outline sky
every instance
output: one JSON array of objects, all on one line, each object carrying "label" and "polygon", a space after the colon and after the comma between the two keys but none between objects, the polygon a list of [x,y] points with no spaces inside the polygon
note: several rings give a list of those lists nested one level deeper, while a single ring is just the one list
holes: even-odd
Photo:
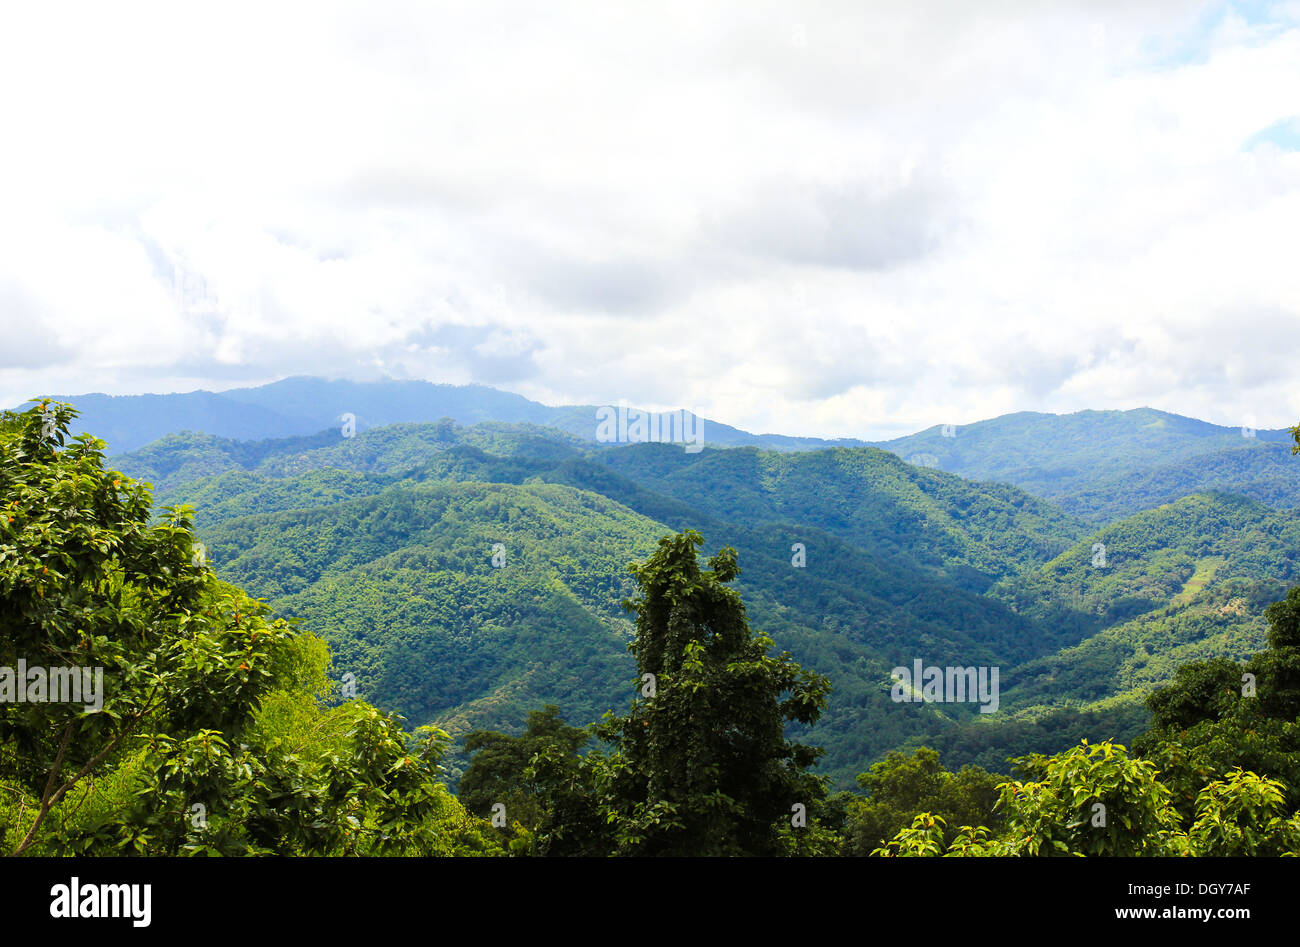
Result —
[{"label": "sky", "polygon": [[750,431],[874,439],[1016,412],[1151,407],[1229,425],[1282,428],[1300,421],[1300,4],[1105,0],[1081,2],[517,3],[466,3],[158,4],[29,4],[6,9],[0,59],[0,405],[48,394],[165,392],[246,387],[291,375],[490,384],[543,402],[682,407]]}]

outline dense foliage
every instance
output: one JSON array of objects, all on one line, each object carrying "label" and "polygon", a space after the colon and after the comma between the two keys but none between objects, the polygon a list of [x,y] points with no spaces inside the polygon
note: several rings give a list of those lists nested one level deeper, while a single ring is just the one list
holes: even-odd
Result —
[{"label": "dense foliage", "polygon": [[[71,408],[43,403],[19,415],[0,414],[0,666],[14,673],[26,669],[0,701],[0,849],[13,854],[484,853],[500,845],[485,825],[470,817],[443,784],[439,764],[447,736],[430,728],[408,735],[397,718],[355,701],[331,708],[322,705],[327,657],[324,643],[268,615],[268,608],[215,577],[182,510],[170,510],[154,524],[148,489],[103,465],[101,443],[88,436],[67,439]],[[78,693],[51,689],[66,668],[91,685]]]},{"label": "dense foliage", "polygon": [[632,569],[641,593],[625,605],[637,613],[636,633],[630,647],[636,657],[638,696],[627,716],[609,715],[594,731],[602,745],[578,760],[579,735],[556,719],[553,707],[531,716],[529,730],[516,741],[493,733],[470,733],[466,747],[480,752],[464,777],[474,802],[481,809],[493,791],[525,805],[537,852],[634,855],[767,855],[828,853],[834,840],[816,821],[825,796],[825,781],[808,773],[821,751],[785,738],[784,722],[814,723],[824,708],[829,681],[802,668],[786,654],[770,655],[771,639],[751,631],[739,596],[728,585],[739,574],[735,549],[723,548],[701,569],[696,556],[701,536],[688,531],[662,539],[653,555]]},{"label": "dense foliage", "polygon": [[[747,449],[693,453],[653,444],[597,450],[536,427],[444,422],[253,443],[177,434],[133,459],[167,487],[166,500],[200,502],[199,530],[188,506],[156,507],[149,486],[105,466],[102,440],[68,436],[72,408],[48,401],[0,417],[0,850],[16,854],[633,854],[1268,855],[1300,852],[1300,600],[1297,525],[1264,503],[1225,493],[1195,493],[1096,530],[1009,486],[970,483],[863,447],[792,455]],[[917,658],[932,664],[1003,666],[1001,709],[985,717],[971,703],[894,703],[888,670]],[[84,667],[78,699],[50,699]]]},{"label": "dense foliage", "polygon": [[[621,566],[646,555],[663,533],[698,528],[711,552],[732,545],[747,564],[736,585],[756,621],[784,649],[837,682],[818,730],[823,772],[848,789],[863,765],[898,747],[936,746],[947,761],[1005,771],[1008,756],[1061,749],[1083,738],[1132,740],[1147,723],[1143,698],[1182,662],[1212,657],[1244,658],[1263,644],[1261,610],[1294,571],[1293,524],[1268,507],[1223,494],[1191,497],[1094,532],[1012,487],[969,482],[868,448],[785,454],[749,449],[690,453],[667,443],[589,449],[567,434],[498,422],[464,429],[446,420],[252,444],[185,434],[120,460],[129,470],[166,479],[165,502],[195,504],[197,523],[221,574],[327,637],[335,655],[334,677],[353,673],[361,696],[458,736],[477,727],[518,734],[530,709],[553,702],[575,723],[587,724],[619,705],[631,664],[621,646],[630,631],[616,604],[629,590]],[[889,669],[920,657],[935,664],[1002,668],[1002,710],[984,719],[968,705],[897,705],[888,698]],[[192,476],[208,455],[223,458],[212,476]],[[1106,568],[1090,564],[1097,543],[1108,548]],[[466,760],[452,753],[452,783]],[[490,566],[499,543],[506,567]]]},{"label": "dense foliage", "polygon": [[1173,684],[1149,696],[1153,727],[1139,738],[1132,754],[1119,743],[1082,744],[1056,756],[1031,755],[1017,761],[1027,778],[1000,784],[997,808],[1003,826],[990,828],[988,820],[958,824],[931,804],[914,814],[913,822],[875,853],[890,855],[1190,855],[1211,856],[1300,855],[1300,625],[1299,586],[1266,609],[1269,647],[1243,664],[1219,659],[1180,666]]}]

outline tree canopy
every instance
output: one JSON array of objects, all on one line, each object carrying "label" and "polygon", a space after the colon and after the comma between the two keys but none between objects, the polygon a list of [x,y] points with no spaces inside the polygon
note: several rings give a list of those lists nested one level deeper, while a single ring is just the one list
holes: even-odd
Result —
[{"label": "tree canopy", "polygon": [[[443,784],[440,764],[447,736],[431,728],[409,735],[398,718],[357,701],[330,707],[325,643],[268,614],[267,606],[215,578],[185,508],[167,509],[156,523],[147,487],[103,466],[103,443],[87,435],[68,439],[72,408],[48,402],[0,417],[0,660],[26,701],[11,693],[0,704],[0,845],[10,854],[276,854],[489,852],[500,845],[486,824],[469,817]],[[94,700],[34,690],[57,679],[101,680]]]}]

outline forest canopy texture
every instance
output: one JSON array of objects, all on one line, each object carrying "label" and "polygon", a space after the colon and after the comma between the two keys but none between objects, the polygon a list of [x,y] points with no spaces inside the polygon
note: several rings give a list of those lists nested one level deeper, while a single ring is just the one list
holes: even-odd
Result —
[{"label": "forest canopy texture", "polygon": [[[949,771],[935,749],[915,743],[859,760],[854,788],[838,787],[817,768],[825,753],[816,740],[846,658],[814,670],[754,626],[739,591],[748,553],[727,544],[702,557],[706,536],[685,522],[660,534],[615,575],[578,570],[592,600],[602,597],[632,617],[621,640],[556,592],[534,604],[558,628],[588,624],[582,643],[625,680],[623,712],[570,724],[555,704],[536,705],[505,729],[461,728],[459,748],[443,727],[411,722],[359,698],[331,662],[331,646],[291,617],[217,577],[189,506],[156,508],[150,486],[105,466],[103,441],[67,433],[76,412],[66,404],[42,402],[23,412],[0,412],[0,851],[10,855],[767,855],[1300,855],[1300,587],[1258,607],[1264,646],[1239,660],[1213,656],[1186,661],[1143,697],[1145,720],[1129,743],[1084,737],[1059,752],[1001,756],[1007,776],[971,762]],[[981,525],[937,537],[898,578],[937,597],[924,609],[942,609],[946,593],[971,617],[995,625],[1002,608],[1017,621],[1053,623],[1060,585],[1102,605],[1075,611],[1061,644],[1091,641],[1096,617],[1130,641],[1155,640],[1182,612],[1153,613],[1142,596],[1160,597],[1132,559],[1093,582],[1072,569],[1068,520],[1035,506],[1020,545]],[[681,510],[627,480],[605,482],[605,496],[554,486],[460,492],[446,469],[427,472],[443,493],[409,492],[410,518],[433,506],[461,517],[512,496],[535,516],[580,519],[596,508],[610,527],[643,532],[635,505],[672,520]],[[1174,505],[1185,522],[1257,517],[1261,548],[1289,543],[1291,535],[1258,506],[1210,499]],[[1235,617],[1270,588],[1266,567],[1241,559],[1243,572],[1212,607]],[[1169,595],[1184,595],[1207,561],[1244,555],[1227,546],[1171,553],[1165,574],[1188,574]],[[756,553],[756,594],[778,601],[784,583]],[[853,520],[846,505],[839,532],[882,534],[882,522]],[[800,638],[806,656],[838,654],[830,631],[822,638]],[[437,674],[437,652],[407,663],[412,674]],[[606,476],[575,461],[565,471],[570,480]],[[456,463],[480,467],[497,461],[462,450]],[[366,494],[347,478],[315,486]],[[958,553],[980,564],[979,575],[952,565]],[[1128,527],[1150,540],[1162,526]],[[700,523],[728,511],[714,501]]]}]

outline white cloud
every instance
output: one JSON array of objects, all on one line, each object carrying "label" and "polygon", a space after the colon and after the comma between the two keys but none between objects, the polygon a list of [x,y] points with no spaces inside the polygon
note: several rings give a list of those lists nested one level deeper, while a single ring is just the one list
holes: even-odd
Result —
[{"label": "white cloud", "polygon": [[[215,389],[304,373],[491,383],[546,401],[688,406],[748,430],[873,437],[1014,411],[1151,406],[1232,424],[1249,411],[1266,427],[1294,423],[1300,410],[1286,354],[1300,327],[1294,224],[1300,217],[1300,155],[1259,134],[1295,114],[1300,95],[1300,6],[1081,1],[1076,3],[618,5],[234,4],[201,13],[167,4],[23,8],[0,36],[0,124],[9,146],[0,152],[0,402],[12,404],[39,392]],[[203,292],[176,293],[175,272]]]}]

